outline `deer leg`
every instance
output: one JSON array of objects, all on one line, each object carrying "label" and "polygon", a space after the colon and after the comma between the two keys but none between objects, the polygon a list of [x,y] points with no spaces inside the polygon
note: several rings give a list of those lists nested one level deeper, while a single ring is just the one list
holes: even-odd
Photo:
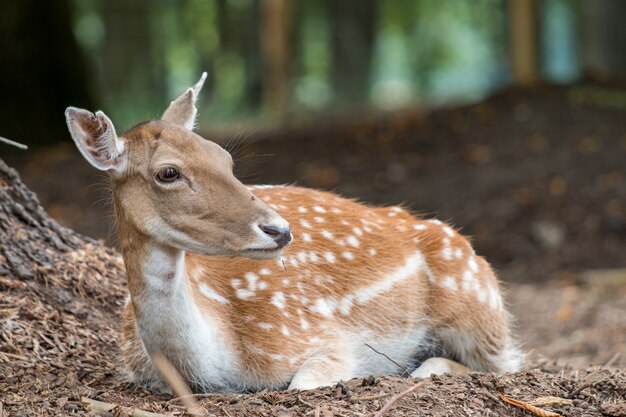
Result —
[{"label": "deer leg", "polygon": [[434,357],[426,360],[416,369],[411,373],[411,377],[416,378],[429,378],[432,374],[439,375],[446,373],[453,374],[462,374],[472,372],[471,369],[459,363],[452,360],[440,357]]},{"label": "deer leg", "polygon": [[288,389],[307,390],[317,388],[323,386],[330,386],[342,380],[348,379],[352,377],[352,367],[349,362],[333,355],[317,354],[304,362],[295,374],[290,384]]}]

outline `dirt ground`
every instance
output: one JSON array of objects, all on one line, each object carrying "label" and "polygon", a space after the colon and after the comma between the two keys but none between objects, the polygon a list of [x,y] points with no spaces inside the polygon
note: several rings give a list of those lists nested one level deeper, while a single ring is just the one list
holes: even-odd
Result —
[{"label": "dirt ground", "polygon": [[[626,93],[596,85],[504,92],[480,104],[425,113],[417,111],[293,125],[278,132],[244,133],[234,152],[239,158],[239,175],[248,182],[292,183],[329,189],[373,203],[404,203],[417,211],[451,221],[473,239],[478,252],[494,263],[507,286],[506,298],[517,323],[517,332],[529,359],[524,372],[504,375],[476,374],[431,378],[396,403],[384,416],[419,415],[523,416],[529,413],[502,402],[498,394],[524,401],[538,401],[542,408],[568,416],[626,416],[626,268],[626,185],[624,168],[626,159]],[[123,381],[118,355],[120,313],[125,291],[120,255],[94,244],[61,260],[53,271],[44,271],[34,280],[22,281],[0,276],[0,404],[6,415],[130,415],[135,409],[180,415],[184,412],[181,401],[165,395],[155,395]],[[290,392],[200,396],[196,399],[210,414],[222,416],[372,416],[394,395],[419,381],[384,376],[373,381],[350,380],[344,385],[302,393]],[[69,145],[29,152],[28,156],[5,158],[18,169],[52,215],[66,225],[99,238],[108,239],[105,203],[91,203],[106,194],[90,184],[104,184]],[[106,265],[107,275],[79,275],[75,263]],[[83,397],[118,406],[107,412],[95,412]]]}]

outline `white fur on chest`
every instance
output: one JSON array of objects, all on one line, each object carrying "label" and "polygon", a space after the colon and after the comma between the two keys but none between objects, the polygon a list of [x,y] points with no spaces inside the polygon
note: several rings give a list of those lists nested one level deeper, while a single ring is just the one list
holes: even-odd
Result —
[{"label": "white fur on chest", "polygon": [[180,252],[173,255],[156,249],[151,251],[143,268],[146,290],[137,295],[136,303],[139,307],[136,311],[137,328],[142,341],[149,354],[162,353],[179,369],[185,379],[205,390],[212,390],[216,389],[227,390],[238,385],[236,379],[239,367],[235,355],[224,343],[224,332],[218,321],[202,313],[195,302],[185,275],[184,264],[184,253]]}]

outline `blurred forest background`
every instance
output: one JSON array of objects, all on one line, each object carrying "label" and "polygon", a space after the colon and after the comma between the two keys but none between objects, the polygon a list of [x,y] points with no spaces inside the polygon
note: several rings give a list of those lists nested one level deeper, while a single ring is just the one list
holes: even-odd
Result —
[{"label": "blurred forest background", "polygon": [[121,129],[159,114],[165,103],[197,79],[204,69],[210,74],[201,103],[201,128],[217,123],[252,119],[255,123],[297,115],[342,110],[380,109],[388,110],[412,106],[478,100],[513,83],[541,80],[568,84],[588,74],[614,74],[626,69],[626,56],[615,49],[626,40],[622,22],[626,6],[621,0],[578,1],[574,0],[272,0],[56,0],[51,2],[3,0],[0,4],[2,114],[0,120],[3,135],[31,143],[48,143],[66,139],[65,130],[58,116],[68,104],[106,110]]},{"label": "blurred forest background", "polygon": [[199,132],[231,148],[237,160],[237,174],[246,182],[291,183],[331,190],[377,204],[404,204],[427,215],[450,220],[475,239],[475,245],[511,280],[541,279],[587,268],[626,267],[626,182],[623,175],[626,156],[626,24],[626,0],[309,0],[1,0],[0,11],[0,135],[31,145],[27,153],[0,144],[1,157],[16,167],[53,216],[66,225],[114,245],[114,234],[105,216],[110,213],[106,180],[82,161],[67,132],[62,112],[69,105],[106,111],[120,133],[138,122],[158,117],[170,100],[196,81],[204,69],[210,74],[199,102]]}]

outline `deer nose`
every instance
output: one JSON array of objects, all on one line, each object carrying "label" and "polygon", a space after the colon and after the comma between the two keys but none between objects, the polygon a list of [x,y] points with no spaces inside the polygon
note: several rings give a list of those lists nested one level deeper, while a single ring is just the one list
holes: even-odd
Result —
[{"label": "deer nose", "polygon": [[279,249],[280,249],[287,245],[292,239],[289,225],[286,227],[280,227],[272,225],[260,225],[259,227],[264,233],[272,238],[277,244]]}]

